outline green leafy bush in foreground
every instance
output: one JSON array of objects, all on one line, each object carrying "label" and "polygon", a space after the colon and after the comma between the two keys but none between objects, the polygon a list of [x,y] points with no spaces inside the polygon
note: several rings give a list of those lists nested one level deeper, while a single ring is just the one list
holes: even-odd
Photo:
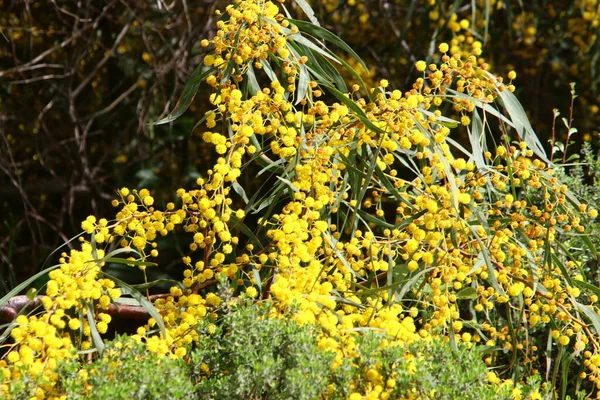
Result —
[{"label": "green leafy bush in foreground", "polygon": [[317,398],[326,391],[330,366],[334,356],[332,352],[323,352],[318,349],[315,337],[315,330],[307,326],[300,327],[293,321],[278,319],[269,319],[265,313],[252,307],[239,309],[226,315],[219,326],[202,322],[201,329],[205,334],[191,353],[192,375],[197,384],[197,393],[200,398],[212,399],[235,398],[301,399],[312,399]]},{"label": "green leafy bush in foreground", "polygon": [[203,323],[201,328],[206,334],[191,353],[192,375],[198,383],[197,395],[201,398],[220,399],[228,398],[243,399],[265,398],[270,399],[315,399],[327,396],[331,399],[353,398],[351,393],[364,392],[370,382],[377,379],[372,375],[380,375],[381,384],[395,390],[389,393],[389,398],[450,399],[502,399],[502,389],[498,393],[498,387],[490,385],[486,376],[487,370],[481,359],[480,351],[468,348],[461,344],[455,352],[449,343],[440,340],[420,341],[407,346],[385,346],[386,336],[376,331],[369,331],[365,334],[357,334],[357,345],[354,350],[348,349],[348,355],[334,371],[330,367],[334,353],[320,351],[315,338],[320,333],[310,326],[298,326],[295,322],[283,319],[268,319],[267,309],[239,308],[227,315],[219,326]]},{"label": "green leafy bush in foreground", "polygon": [[[88,365],[86,357],[63,362],[58,369],[57,387],[69,399],[302,399],[310,400],[322,398],[339,399],[354,398],[351,393],[367,389],[375,374],[381,374],[381,384],[393,389],[388,398],[449,399],[471,399],[492,400],[509,397],[513,386],[499,387],[489,384],[480,351],[460,344],[455,352],[450,344],[439,339],[416,342],[406,347],[385,345],[386,336],[373,330],[358,336],[356,349],[334,370],[330,368],[335,353],[319,349],[316,338],[319,333],[311,326],[302,326],[288,319],[268,319],[269,307],[241,306],[235,308],[214,324],[202,322],[196,327],[202,334],[201,338],[190,352],[188,362],[159,356],[148,352],[145,347],[128,336],[122,336],[108,343],[102,357]],[[28,399],[35,396],[39,383],[26,373],[11,386],[11,394],[16,399]],[[519,389],[524,393],[534,391],[539,385]]]},{"label": "green leafy bush in foreground", "polygon": [[[107,344],[105,351],[102,357],[89,364],[85,356],[80,360],[74,359],[62,362],[57,371],[59,375],[57,386],[67,399],[95,399],[99,400],[110,399],[189,399],[194,397],[194,387],[190,379],[184,361],[156,355],[148,352],[145,346],[132,340],[129,336],[121,336]],[[16,399],[30,399],[36,395],[41,382],[37,382],[26,373],[22,378],[11,385],[11,394]]]}]

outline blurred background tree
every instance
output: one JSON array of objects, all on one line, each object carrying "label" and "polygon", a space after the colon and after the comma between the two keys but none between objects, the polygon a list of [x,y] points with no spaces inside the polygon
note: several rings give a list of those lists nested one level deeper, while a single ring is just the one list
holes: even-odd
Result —
[{"label": "blurred background tree", "polygon": [[[0,295],[40,269],[50,252],[80,232],[80,221],[90,214],[111,217],[110,201],[120,186],[149,188],[157,201],[169,198],[175,189],[191,185],[211,158],[192,131],[207,106],[197,100],[183,117],[168,125],[153,127],[150,123],[166,115],[174,106],[185,82],[205,54],[199,40],[214,35],[215,10],[224,8],[225,1],[195,0],[158,0],[60,1],[0,0],[0,277]],[[328,0],[311,2],[322,25],[348,42],[372,68],[362,72],[364,80],[373,84],[383,77],[395,88],[406,91],[417,76],[414,65],[417,60],[435,61],[439,42],[450,43],[450,52],[481,53],[480,61],[489,63],[493,72],[506,76],[510,70],[517,71],[516,91],[544,144],[552,137],[553,109],[561,110],[554,132],[556,139],[565,142],[568,130],[561,118],[572,121],[579,131],[571,137],[574,152],[585,141],[598,148],[599,130],[600,0],[553,1],[485,0],[426,1],[408,0]],[[176,274],[175,256],[165,260],[163,274]],[[571,82],[576,82],[577,100],[570,116]],[[177,239],[161,244],[178,252]]]}]

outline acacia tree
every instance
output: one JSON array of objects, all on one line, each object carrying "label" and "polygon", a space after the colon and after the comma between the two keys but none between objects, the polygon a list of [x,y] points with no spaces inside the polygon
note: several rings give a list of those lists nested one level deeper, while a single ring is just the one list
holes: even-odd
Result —
[{"label": "acacia tree", "polygon": [[[598,254],[586,235],[585,220],[597,217],[597,211],[582,204],[554,175],[554,169],[513,92],[515,72],[508,73],[508,82],[492,73],[475,56],[449,55],[449,45],[439,43],[439,63],[415,62],[415,67],[422,75],[407,91],[392,90],[384,79],[369,88],[347,62],[333,51],[341,50],[361,61],[351,48],[319,24],[305,1],[295,1],[311,22],[289,18],[285,5],[259,0],[247,0],[228,6],[217,24],[216,36],[200,43],[210,50],[187,84],[173,113],[157,123],[169,123],[183,114],[202,85],[209,88],[212,107],[197,124],[200,139],[211,145],[218,159],[193,188],[178,190],[174,201],[158,209],[151,191],[121,188],[112,204],[119,209],[113,220],[91,216],[82,223],[81,249],[63,254],[59,264],[51,268],[40,314],[19,315],[7,330],[14,342],[2,364],[5,388],[26,368],[52,382],[52,367],[60,357],[76,357],[76,350],[103,351],[103,337],[113,316],[122,310],[145,310],[150,320],[132,336],[151,352],[183,359],[200,335],[196,321],[215,317],[222,305],[240,298],[272,300],[270,317],[290,316],[295,322],[320,326],[319,349],[335,352],[332,369],[354,355],[358,336],[367,329],[386,333],[384,347],[437,338],[473,346],[485,346],[489,382],[501,385],[508,377],[518,383],[539,372],[565,395],[582,390],[592,393],[598,381],[598,289],[582,271],[582,254]],[[165,295],[151,297],[143,294],[155,281],[138,288],[125,283],[103,270],[107,263],[124,263],[145,271],[159,254],[158,238],[178,232],[188,237],[183,276]],[[356,395],[399,396],[392,385],[383,385],[385,374],[374,366],[363,382],[352,385]],[[337,69],[346,69],[359,83],[348,87]],[[462,131],[468,134],[469,145],[460,145],[451,135]],[[576,240],[589,248],[587,253],[569,247]],[[449,118],[448,107],[461,118]],[[28,282],[8,294],[13,297]]]}]

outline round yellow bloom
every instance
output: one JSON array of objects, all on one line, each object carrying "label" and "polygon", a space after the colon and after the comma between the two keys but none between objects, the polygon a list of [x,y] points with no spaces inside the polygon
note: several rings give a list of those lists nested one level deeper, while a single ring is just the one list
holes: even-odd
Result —
[{"label": "round yellow bloom", "polygon": [[320,231],[318,232],[324,232],[326,231],[328,227],[328,223],[325,221],[316,221],[315,224],[316,229]]},{"label": "round yellow bloom", "polygon": [[438,48],[441,53],[445,53],[448,52],[449,48],[449,45],[446,43],[441,43]]},{"label": "round yellow bloom", "polygon": [[564,335],[562,335],[561,337],[560,335],[559,341],[558,339],[560,345],[565,346],[569,344],[570,340],[568,336]]},{"label": "round yellow bloom", "polygon": [[459,203],[464,204],[469,204],[471,201],[471,196],[467,193],[461,193],[458,195],[458,199]]},{"label": "round yellow bloom", "polygon": [[247,295],[251,298],[255,298],[258,294],[258,292],[256,288],[254,287],[247,287],[245,291]]},{"label": "round yellow bloom", "polygon": [[415,64],[415,69],[416,67],[417,71],[421,72],[425,71],[425,70],[427,66],[426,62],[421,60],[422,61],[417,61]]},{"label": "round yellow bloom", "polygon": [[80,325],[80,320],[76,318],[72,318],[71,320],[70,318],[68,325],[71,330],[76,330],[80,328],[81,324]]},{"label": "round yellow bloom", "polygon": [[206,55],[203,60],[204,64],[204,65],[208,66],[212,66],[214,64],[215,60],[214,56],[210,55]]}]

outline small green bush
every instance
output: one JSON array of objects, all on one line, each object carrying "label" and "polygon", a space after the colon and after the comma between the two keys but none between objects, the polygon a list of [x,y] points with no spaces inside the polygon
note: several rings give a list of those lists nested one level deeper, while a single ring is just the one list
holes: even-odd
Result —
[{"label": "small green bush", "polygon": [[194,397],[194,389],[183,360],[175,360],[148,352],[144,345],[137,343],[125,335],[116,339],[107,346],[102,357],[91,364],[82,365],[76,362],[65,363],[58,369],[61,377],[59,381],[68,399],[96,399],[100,400],[109,399],[189,399]]},{"label": "small green bush", "polygon": [[237,310],[225,316],[218,326],[204,323],[201,328],[206,334],[191,353],[192,375],[197,384],[197,397],[204,399],[249,399],[253,398],[274,399],[317,399],[326,392],[330,366],[333,359],[333,353],[319,351],[316,343],[314,327],[299,326],[293,321],[277,319],[268,319],[264,308],[246,307]]},{"label": "small green bush", "polygon": [[[158,356],[127,336],[119,337],[108,343],[102,357],[90,364],[75,359],[62,362],[57,371],[59,375],[58,383],[53,389],[53,395],[66,395],[68,399],[304,399],[351,399],[372,391],[376,381],[387,388],[391,398],[498,400],[511,398],[514,385],[499,386],[489,383],[481,351],[459,342],[454,350],[451,344],[439,339],[417,341],[405,346],[389,346],[385,335],[376,331],[355,332],[356,346],[337,368],[331,368],[335,356],[333,352],[319,349],[316,337],[321,333],[312,325],[299,325],[290,319],[268,319],[269,308],[251,305],[232,308],[215,324],[203,321],[197,326],[202,335],[185,361]],[[10,385],[10,396],[15,399],[29,399],[36,396],[43,384],[25,373]],[[524,397],[539,390],[539,379],[534,379],[527,385],[522,385],[517,389]]]},{"label": "small green bush", "polygon": [[[337,392],[335,398],[348,398],[352,392],[364,393],[369,384],[368,376],[378,365],[383,385],[394,386],[391,398],[444,399],[460,399],[495,400],[510,397],[500,387],[490,384],[486,376],[487,370],[481,358],[481,352],[475,348],[471,349],[461,342],[454,351],[450,343],[437,339],[426,341],[417,341],[405,347],[398,346],[382,346],[385,336],[375,332],[370,332],[359,337],[357,341],[357,356],[348,360],[334,372],[335,387]],[[355,387],[349,390],[353,382]]]},{"label": "small green bush", "polygon": [[[201,328],[206,334],[191,353],[192,375],[197,384],[197,396],[201,399],[258,399],[348,399],[355,393],[365,394],[373,380],[370,374],[381,374],[382,384],[394,388],[390,398],[449,399],[468,399],[495,400],[510,397],[513,386],[498,387],[489,383],[481,351],[461,343],[453,350],[451,344],[441,340],[417,341],[405,347],[384,345],[385,335],[375,331],[357,334],[355,356],[345,358],[340,366],[332,370],[330,366],[334,356],[333,352],[325,352],[317,347],[315,327],[299,326],[293,321],[278,319],[267,319],[265,309],[254,307],[242,307],[225,316],[217,325],[202,323]],[[538,390],[539,382],[533,379],[529,384],[519,388],[524,395]]]}]

